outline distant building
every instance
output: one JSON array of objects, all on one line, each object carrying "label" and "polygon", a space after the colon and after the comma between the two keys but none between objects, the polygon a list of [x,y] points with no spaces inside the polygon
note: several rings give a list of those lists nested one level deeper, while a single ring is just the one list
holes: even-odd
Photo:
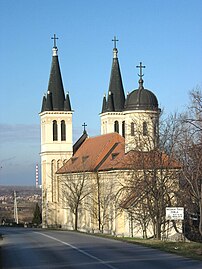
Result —
[{"label": "distant building", "polygon": [[[70,229],[75,229],[75,220],[77,229],[87,231],[100,231],[127,236],[142,235],[141,227],[132,220],[130,208],[134,206],[136,194],[134,190],[125,188],[134,178],[133,173],[144,175],[144,169],[148,171],[155,169],[158,174],[169,169],[169,176],[174,183],[173,188],[179,187],[176,179],[179,164],[169,158],[166,154],[159,152],[158,148],[159,132],[159,120],[160,110],[157,99],[153,92],[144,88],[143,75],[142,71],[144,67],[141,63],[137,66],[140,70],[139,79],[139,86],[125,97],[118,57],[115,37],[114,42],[112,67],[108,95],[103,98],[100,116],[101,122],[101,135],[94,137],[89,137],[84,125],[84,132],[74,145],[72,141],[72,111],[69,94],[64,92],[58,57],[58,50],[54,41],[52,63],[47,94],[43,97],[42,108],[40,113],[41,123],[41,157],[43,204],[43,227],[54,226]],[[76,197],[80,200],[78,207],[74,208]],[[77,194],[80,189],[80,196]],[[161,163],[158,162],[161,157]]]}]

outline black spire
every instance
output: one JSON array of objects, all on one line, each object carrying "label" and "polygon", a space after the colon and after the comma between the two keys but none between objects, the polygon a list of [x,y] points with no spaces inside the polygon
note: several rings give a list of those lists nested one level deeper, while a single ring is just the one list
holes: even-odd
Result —
[{"label": "black spire", "polygon": [[46,96],[45,95],[43,96],[42,105],[41,112],[45,111],[46,109]]},{"label": "black spire", "polygon": [[104,95],[103,99],[102,108],[102,112],[100,113],[104,113],[106,111],[107,107],[106,95]]},{"label": "black spire", "polygon": [[[113,98],[113,107],[114,111],[121,111],[124,109],[125,97],[122,80],[121,73],[119,65],[118,56],[117,58],[118,51],[116,47],[116,42],[118,41],[115,36],[114,39],[112,41],[114,42],[113,55],[113,59],[111,73],[109,87],[108,93],[107,108],[108,108],[107,111],[109,111],[113,111],[109,110],[111,106],[112,105],[108,103],[112,101],[111,99]],[[106,111],[102,111],[102,112],[106,112]]]},{"label": "black spire", "polygon": [[[53,109],[54,110],[58,111],[59,110],[64,110],[64,103],[65,99],[64,92],[63,84],[60,69],[59,62],[57,54],[56,54],[52,56],[52,63],[50,75],[49,79],[48,90],[49,91],[52,93]],[[57,49],[53,48],[53,52],[56,52],[56,50]]]},{"label": "black spire", "polygon": [[67,111],[71,111],[71,105],[69,95],[69,93],[67,93],[66,96],[66,98],[64,102],[64,110]]},{"label": "black spire", "polygon": [[52,111],[53,109],[52,97],[52,93],[49,91],[48,90],[46,101],[46,106],[45,110],[48,111]]},{"label": "black spire", "polygon": [[[57,53],[58,49],[56,45],[56,40],[58,39],[54,33],[54,37],[51,39],[54,39],[54,45],[52,51],[53,53],[52,58],[52,62],[49,80],[48,87],[48,93],[52,93],[49,97],[51,100],[52,105],[52,109],[50,109],[50,101],[48,107],[47,105],[47,101],[46,99],[46,104],[43,103],[41,112],[48,110],[49,112],[50,110],[57,111],[62,111],[66,110],[67,111],[71,110],[71,106],[69,98],[69,95],[65,100],[65,97],[62,79],[59,62]],[[48,100],[48,95],[47,94],[47,98]]]},{"label": "black spire", "polygon": [[107,105],[107,111],[110,111],[108,112],[112,111],[111,112],[114,111],[115,111],[114,101],[113,92],[112,94],[109,90],[108,100]]}]

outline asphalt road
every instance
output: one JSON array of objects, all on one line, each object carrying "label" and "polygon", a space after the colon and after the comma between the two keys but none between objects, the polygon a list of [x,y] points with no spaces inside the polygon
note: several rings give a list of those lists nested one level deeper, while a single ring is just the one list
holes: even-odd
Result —
[{"label": "asphalt road", "polygon": [[101,238],[89,235],[67,231],[55,231],[19,228],[0,228],[0,233],[2,233],[4,238],[2,245],[2,268],[9,269],[11,268],[16,269],[48,269],[50,268],[87,269],[142,269],[202,269],[202,262],[192,260],[166,253],[156,250],[140,246],[109,239]]}]

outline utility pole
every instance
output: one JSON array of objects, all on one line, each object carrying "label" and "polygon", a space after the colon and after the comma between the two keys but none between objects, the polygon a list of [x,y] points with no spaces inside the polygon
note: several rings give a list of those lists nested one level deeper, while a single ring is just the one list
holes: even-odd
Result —
[{"label": "utility pole", "polygon": [[17,202],[16,193],[14,190],[14,219],[15,223],[19,224],[18,223],[18,215]]},{"label": "utility pole", "polygon": [[35,171],[36,175],[36,188],[40,187],[39,186],[38,177],[38,164],[36,164],[36,173]]}]

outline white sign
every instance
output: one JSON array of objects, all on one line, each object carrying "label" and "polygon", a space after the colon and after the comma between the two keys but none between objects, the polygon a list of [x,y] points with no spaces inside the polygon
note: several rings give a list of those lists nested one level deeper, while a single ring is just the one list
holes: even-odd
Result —
[{"label": "white sign", "polygon": [[169,220],[184,220],[184,208],[182,207],[166,207],[166,219]]}]

